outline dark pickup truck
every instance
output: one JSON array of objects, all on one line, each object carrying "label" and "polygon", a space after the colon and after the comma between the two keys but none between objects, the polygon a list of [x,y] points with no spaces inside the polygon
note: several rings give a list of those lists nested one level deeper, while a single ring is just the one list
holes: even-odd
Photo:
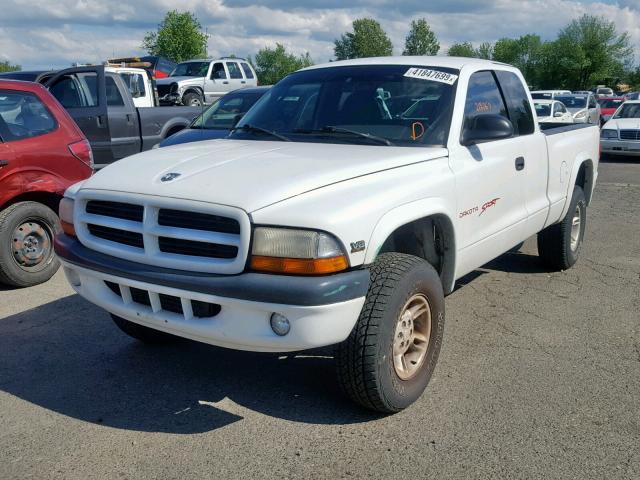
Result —
[{"label": "dark pickup truck", "polygon": [[189,125],[194,117],[202,112],[202,108],[188,107],[158,107],[136,108],[128,88],[121,77],[102,66],[87,66],[70,68],[40,77],[37,81],[43,83],[68,112],[89,140],[93,151],[95,166],[99,168],[130,155],[150,149],[164,139]]}]

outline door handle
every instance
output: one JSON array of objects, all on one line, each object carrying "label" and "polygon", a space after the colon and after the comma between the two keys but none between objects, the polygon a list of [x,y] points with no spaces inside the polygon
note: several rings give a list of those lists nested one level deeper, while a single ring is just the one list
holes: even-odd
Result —
[{"label": "door handle", "polygon": [[525,167],[525,161],[524,157],[517,157],[515,160],[515,167],[517,171],[520,171],[524,169]]},{"label": "door handle", "polygon": [[7,160],[0,160],[0,167],[8,166],[9,165],[9,161]]},{"label": "door handle", "polygon": [[132,115],[130,114],[126,114],[126,116],[127,124],[131,125],[132,123]]},{"label": "door handle", "polygon": [[221,83],[225,84],[229,84],[229,81],[224,81]]},{"label": "door handle", "polygon": [[96,118],[96,123],[99,128],[103,128],[104,126],[104,116],[102,115],[98,115]]},{"label": "door handle", "polygon": [[242,80],[241,82],[242,84],[246,84],[246,81]]}]

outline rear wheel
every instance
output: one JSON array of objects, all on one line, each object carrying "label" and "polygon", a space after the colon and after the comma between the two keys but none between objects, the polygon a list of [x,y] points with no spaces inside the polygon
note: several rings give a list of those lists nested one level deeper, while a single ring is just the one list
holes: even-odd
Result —
[{"label": "rear wheel", "polygon": [[444,327],[444,297],[441,281],[435,269],[425,261],[415,256],[395,253],[381,254],[371,268],[371,281],[369,291],[358,321],[349,337],[336,347],[336,363],[339,382],[343,390],[351,399],[365,407],[380,412],[390,413],[402,410],[417,400],[426,388],[435,367],[441,346]]},{"label": "rear wheel", "polygon": [[60,231],[60,224],[57,216],[50,208],[40,203],[28,201],[14,204],[0,213],[0,282],[11,286],[24,287],[35,285],[46,281],[53,276],[59,267],[59,262],[55,256],[53,248],[54,234]]},{"label": "rear wheel", "polygon": [[111,317],[115,324],[126,334],[144,343],[151,344],[161,344],[170,343],[178,340],[179,337],[132,322],[115,315],[111,314]]},{"label": "rear wheel", "polygon": [[581,186],[575,186],[568,211],[564,219],[559,223],[549,226],[539,233],[537,239],[539,255],[544,263],[550,268],[556,270],[566,270],[575,264],[578,259],[583,240],[586,223],[586,200]]}]

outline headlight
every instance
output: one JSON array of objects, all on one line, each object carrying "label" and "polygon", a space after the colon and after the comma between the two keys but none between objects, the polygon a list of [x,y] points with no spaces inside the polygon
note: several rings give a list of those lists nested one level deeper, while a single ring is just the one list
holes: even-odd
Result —
[{"label": "headlight", "polygon": [[615,139],[619,136],[618,135],[617,131],[612,129],[605,129],[601,130],[601,138],[604,139]]},{"label": "headlight", "polygon": [[580,111],[573,117],[577,119],[586,117],[587,112],[585,111]]},{"label": "headlight", "polygon": [[74,200],[65,196],[60,202],[59,207],[59,216],[63,232],[67,235],[75,237],[76,234],[73,223],[74,209]]},{"label": "headlight", "polygon": [[251,263],[251,268],[257,271],[304,275],[328,274],[344,270],[349,266],[347,257],[340,244],[336,238],[327,233],[307,230],[266,227],[258,227],[254,229]]}]

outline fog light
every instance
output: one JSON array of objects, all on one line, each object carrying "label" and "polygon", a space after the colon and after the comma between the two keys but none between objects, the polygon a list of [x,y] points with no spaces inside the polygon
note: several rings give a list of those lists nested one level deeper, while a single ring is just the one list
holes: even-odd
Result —
[{"label": "fog light", "polygon": [[272,313],[270,320],[270,324],[272,329],[276,334],[280,336],[284,336],[289,333],[290,329],[290,323],[288,319],[284,316],[278,313]]}]

